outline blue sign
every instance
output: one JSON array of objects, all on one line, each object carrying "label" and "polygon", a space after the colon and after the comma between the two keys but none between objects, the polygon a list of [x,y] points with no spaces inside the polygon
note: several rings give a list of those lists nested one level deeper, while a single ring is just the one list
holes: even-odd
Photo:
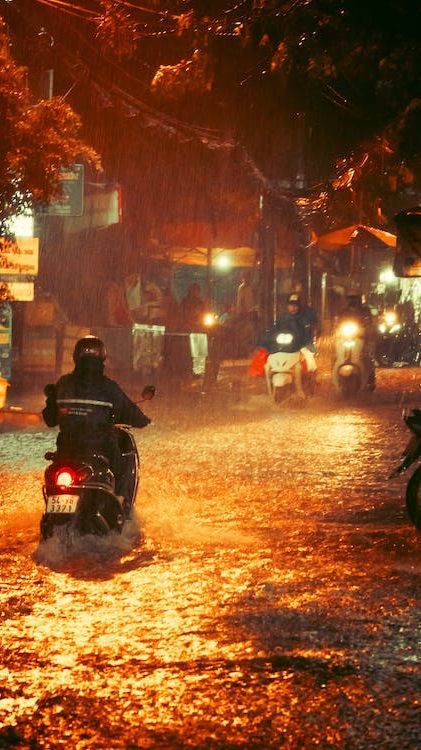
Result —
[{"label": "blue sign", "polygon": [[80,164],[75,164],[66,169],[62,167],[60,175],[60,182],[62,191],[62,195],[59,199],[52,201],[46,209],[45,213],[49,215],[68,216],[82,216],[84,211],[84,165]]},{"label": "blue sign", "polygon": [[12,309],[10,303],[0,303],[0,376],[10,381],[12,370]]}]

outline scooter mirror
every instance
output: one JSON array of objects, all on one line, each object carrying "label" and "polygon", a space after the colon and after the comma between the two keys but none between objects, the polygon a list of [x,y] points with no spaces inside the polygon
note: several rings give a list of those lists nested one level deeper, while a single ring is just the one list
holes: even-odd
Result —
[{"label": "scooter mirror", "polygon": [[150,400],[154,398],[156,391],[156,389],[154,385],[150,384],[145,386],[142,392],[142,399],[145,400]]}]

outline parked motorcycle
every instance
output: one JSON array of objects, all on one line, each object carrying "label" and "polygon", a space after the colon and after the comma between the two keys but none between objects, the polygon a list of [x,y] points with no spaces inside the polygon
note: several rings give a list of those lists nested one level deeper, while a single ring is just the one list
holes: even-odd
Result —
[{"label": "parked motorcycle", "polygon": [[383,312],[378,321],[376,343],[376,350],[375,354],[376,360],[380,366],[391,367],[396,363],[411,364],[416,364],[418,352],[418,342],[417,332],[415,326],[408,325],[400,319],[396,310],[392,309],[388,309]]},{"label": "parked motorcycle", "polygon": [[281,329],[274,334],[277,351],[270,353],[264,366],[264,371],[268,392],[277,403],[283,400],[294,392],[304,399],[308,395],[312,395],[314,388],[316,365],[314,355],[307,347],[297,348],[293,332]]},{"label": "parked motorcycle", "polygon": [[362,391],[373,391],[375,386],[375,370],[374,361],[367,350],[366,333],[364,326],[357,318],[350,318],[343,321],[337,328],[335,340],[335,358],[332,376],[333,384],[337,393],[345,398],[350,398]]},{"label": "parked motorcycle", "polygon": [[[407,470],[408,468],[421,459],[421,409],[414,409],[411,414],[404,414],[404,420],[407,426],[411,430],[412,435],[402,455],[402,460],[398,467],[393,471],[389,478],[394,478]],[[420,532],[421,530],[421,463],[410,478],[407,485],[405,498],[408,514],[412,522]]]},{"label": "parked motorcycle", "polygon": [[[44,457],[52,463],[45,469],[43,491],[45,506],[40,525],[41,536],[45,540],[52,536],[57,527],[66,527],[81,535],[90,534],[104,536],[112,532],[121,533],[124,523],[131,517],[139,481],[139,457],[136,443],[129,427],[120,424],[114,427],[118,435],[118,443],[121,456],[121,481],[118,494],[116,494],[116,480],[107,458],[95,453],[88,456],[75,456],[69,457],[56,452],[47,452]],[[143,388],[142,401],[153,399],[155,387],[150,385]]]}]

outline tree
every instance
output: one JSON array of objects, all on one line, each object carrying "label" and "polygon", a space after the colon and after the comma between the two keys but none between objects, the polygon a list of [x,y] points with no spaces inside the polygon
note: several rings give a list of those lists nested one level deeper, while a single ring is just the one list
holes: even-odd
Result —
[{"label": "tree", "polygon": [[[16,64],[11,53],[11,44],[2,18],[0,17],[0,226],[0,275],[2,262],[2,250],[15,243],[10,226],[11,218],[61,195],[60,182],[60,169],[72,165],[76,158],[80,158],[99,168],[99,158],[95,151],[83,142],[79,136],[81,125],[80,117],[60,98],[34,101],[26,81],[26,70]],[[0,283],[0,301],[8,298],[7,285]]]},{"label": "tree", "polygon": [[99,167],[99,156],[80,137],[81,119],[62,98],[35,100],[28,87],[26,80],[26,69],[17,65],[12,57],[10,41],[3,21],[0,16],[0,236],[9,235],[9,223],[11,218],[30,208],[60,196],[60,169],[72,165],[76,158],[83,159],[95,167]]},{"label": "tree", "polygon": [[[226,154],[232,155],[238,172],[254,183],[256,194],[269,196],[268,205],[277,210],[273,195],[297,207],[303,221],[339,222],[349,211],[388,218],[393,214],[394,193],[381,202],[382,213],[376,213],[380,192],[413,174],[416,185],[419,173],[419,106],[416,102],[419,75],[418,40],[418,0],[243,0],[237,3],[226,0],[156,0],[145,4],[114,0],[80,0],[74,4],[21,0],[20,6],[9,4],[9,17],[13,20],[17,36],[46,25],[56,39],[57,58],[54,67],[65,71],[63,78],[75,83],[73,100],[103,145],[108,169],[129,186],[126,194],[136,196],[134,226],[156,225],[170,213],[173,220],[195,202],[197,194],[211,194],[217,168],[204,169],[203,164],[229,163]],[[235,190],[229,169],[224,182],[228,191]],[[343,188],[347,170],[354,170],[354,178]],[[138,201],[140,174],[146,187]],[[99,40],[103,56],[97,57]],[[306,199],[310,210],[301,208]]]},{"label": "tree", "polygon": [[[60,63],[72,76],[79,65],[85,71],[75,87],[92,86],[87,117],[93,117],[92,101],[101,99],[103,107],[113,107],[116,116],[138,117],[143,124],[165,134],[167,138],[178,137],[177,123],[167,117],[179,118],[186,126],[179,139],[194,139],[193,127],[217,128],[222,139],[229,135],[243,148],[268,180],[291,187],[316,184],[332,175],[336,162],[383,132],[406,111],[417,94],[419,77],[418,38],[418,0],[341,0],[245,0],[235,4],[224,0],[156,0],[145,5],[118,0],[80,0],[70,8],[61,3],[49,2],[49,6],[30,0],[22,0],[22,13],[14,22],[48,26],[61,46]],[[96,53],[100,43],[102,54],[101,65]],[[11,6],[9,16],[20,11]],[[208,143],[217,147],[217,137]],[[158,109],[152,114],[150,104]]]}]

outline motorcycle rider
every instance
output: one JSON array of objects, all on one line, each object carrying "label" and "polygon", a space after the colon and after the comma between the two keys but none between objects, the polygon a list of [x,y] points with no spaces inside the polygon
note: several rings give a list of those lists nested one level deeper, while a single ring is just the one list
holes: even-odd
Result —
[{"label": "motorcycle rider", "polygon": [[310,377],[313,388],[317,369],[317,366],[315,357],[316,351],[315,339],[318,332],[318,317],[315,311],[307,305],[303,305],[300,296],[296,293],[291,293],[288,299],[287,306],[288,316],[296,321],[302,331],[302,335],[301,352],[306,364],[308,374]]},{"label": "motorcycle rider", "polygon": [[[317,367],[315,357],[314,337],[316,333],[317,319],[316,313],[309,307],[302,307],[299,294],[293,293],[288,298],[286,311],[277,320],[273,327],[265,333],[260,343],[260,347],[264,348],[271,354],[279,350],[276,341],[276,334],[280,331],[290,332],[293,336],[292,344],[286,346],[285,351],[300,351],[305,361],[307,370],[309,390],[313,392]],[[302,385],[301,366],[296,366],[294,372],[294,381],[297,394],[304,398],[305,396]]]},{"label": "motorcycle rider", "polygon": [[365,302],[363,295],[359,294],[349,294],[347,297],[347,305],[340,317],[342,319],[351,317],[358,318],[363,325],[368,328],[373,326],[372,316],[370,308]]},{"label": "motorcycle rider", "polygon": [[117,495],[121,479],[121,456],[119,448],[117,432],[114,428],[114,423],[127,424],[141,429],[152,422],[123,391],[118,384],[104,375],[104,365],[106,357],[106,350],[103,342],[94,336],[85,336],[76,343],[73,355],[75,367],[72,372],[61,377],[55,385],[46,386],[46,405],[42,413],[45,422],[49,427],[60,426],[57,441],[58,452],[68,456],[90,455],[94,453],[104,455],[108,460],[115,476]]},{"label": "motorcycle rider", "polygon": [[369,305],[366,304],[364,296],[360,294],[349,294],[347,297],[347,306],[339,318],[338,327],[345,320],[352,318],[358,321],[364,332],[365,339],[364,350],[364,358],[368,373],[368,383],[370,390],[374,389],[375,381],[375,368],[374,364],[375,352],[375,340],[376,334],[373,317]]}]

